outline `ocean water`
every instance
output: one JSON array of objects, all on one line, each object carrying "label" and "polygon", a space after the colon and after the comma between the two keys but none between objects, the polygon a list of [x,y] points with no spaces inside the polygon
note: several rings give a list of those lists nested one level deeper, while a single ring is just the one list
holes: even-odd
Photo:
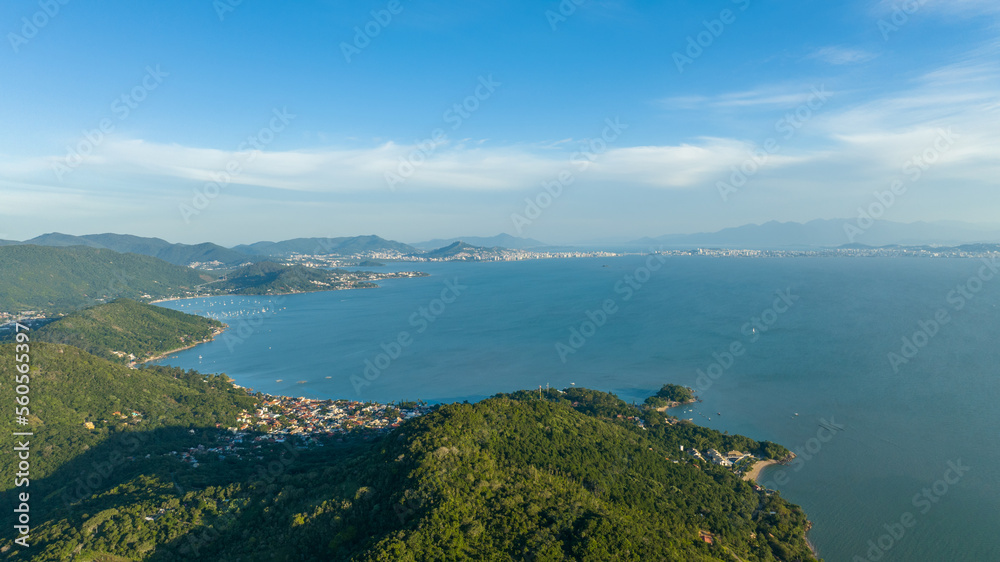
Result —
[{"label": "ocean water", "polygon": [[990,271],[975,259],[835,258],[737,259],[624,257],[618,258],[489,263],[394,264],[390,268],[427,270],[431,277],[385,281],[381,288],[274,297],[221,297],[161,303],[164,307],[220,318],[232,327],[215,341],[165,358],[159,363],[231,375],[240,385],[275,394],[372,400],[424,399],[430,402],[470,400],[524,388],[581,386],[614,392],[628,401],[640,401],[667,382],[696,387],[703,402],[673,413],[710,427],[781,443],[800,453],[794,465],[767,469],[760,479],[806,509],[815,526],[808,536],[827,561],[873,560],[919,562],[1000,560],[1000,449],[995,445],[1000,421],[1000,277],[983,281]]}]

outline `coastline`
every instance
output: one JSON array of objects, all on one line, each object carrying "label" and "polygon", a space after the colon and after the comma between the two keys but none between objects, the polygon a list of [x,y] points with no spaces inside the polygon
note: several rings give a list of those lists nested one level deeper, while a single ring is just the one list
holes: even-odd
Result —
[{"label": "coastline", "polygon": [[655,408],[656,411],[663,413],[670,409],[676,408],[700,402],[700,400],[696,397],[684,402],[670,402],[669,404]]},{"label": "coastline", "polygon": [[810,521],[807,530],[806,528],[806,533],[803,537],[810,551],[811,551],[815,558],[822,560],[817,549],[814,544],[810,541],[808,537],[808,533],[812,526]]},{"label": "coastline", "polygon": [[223,333],[228,327],[228,325],[224,325],[224,327],[213,332],[212,336],[204,340],[196,342],[186,346],[164,352],[140,361],[135,361],[133,365],[145,364],[149,362],[159,360],[165,358],[170,355],[178,352],[190,349],[209,342],[214,341],[215,337]]},{"label": "coastline", "polygon": [[163,298],[149,301],[145,304],[155,304],[165,302],[220,297],[274,297],[325,292],[366,289],[376,289],[381,287],[373,283],[374,287],[353,287],[339,288],[321,289],[313,291],[298,291],[279,293],[257,294],[240,294],[228,293],[212,295],[204,295]]},{"label": "coastline", "polygon": [[781,464],[781,461],[771,459],[771,460],[758,461],[753,465],[752,469],[743,476],[744,481],[756,481],[764,469],[776,465]]},{"label": "coastline", "polygon": [[[743,475],[742,480],[754,483],[758,485],[757,480],[764,470],[772,466],[785,464],[790,458],[794,458],[794,452],[790,457],[782,460],[775,460],[771,459],[756,462],[750,471]],[[803,539],[810,551],[817,560],[822,560],[816,547],[809,539],[808,534],[813,525],[811,521],[807,521],[806,529],[803,535]]]}]

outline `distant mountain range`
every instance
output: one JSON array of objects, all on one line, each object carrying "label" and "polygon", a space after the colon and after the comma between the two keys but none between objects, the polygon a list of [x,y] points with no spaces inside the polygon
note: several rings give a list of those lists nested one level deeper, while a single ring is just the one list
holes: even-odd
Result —
[{"label": "distant mountain range", "polygon": [[914,246],[933,245],[954,246],[963,244],[1000,242],[1000,231],[960,222],[926,222],[902,223],[878,220],[865,229],[853,230],[853,238],[845,229],[845,225],[858,226],[856,220],[815,220],[804,223],[771,221],[760,225],[752,224],[720,230],[716,232],[665,236],[635,240],[628,245],[644,247],[657,246],[679,247],[702,246],[715,246],[749,248],[798,248],[839,247],[847,245],[877,246],[896,245]]},{"label": "distant mountain range", "polygon": [[148,238],[110,233],[78,236],[56,233],[48,233],[23,242],[2,240],[0,246],[33,245],[52,247],[82,246],[100,249],[108,249],[122,253],[131,253],[158,258],[171,264],[187,266],[196,263],[202,264],[216,263],[221,267],[233,267],[273,258],[289,257],[292,253],[322,255],[351,255],[365,252],[394,251],[404,254],[418,254],[422,251],[406,244],[371,235],[365,236],[330,238],[301,238],[278,242],[267,241],[227,248],[213,243],[205,243],[193,245],[173,243],[157,238]]},{"label": "distant mountain range", "polygon": [[425,251],[444,250],[451,249],[457,243],[466,244],[466,249],[539,247],[545,245],[537,240],[518,238],[504,234],[488,238],[474,237],[462,239],[431,241],[414,246],[373,235],[329,238],[299,238],[276,242],[264,241],[227,248],[213,243],[205,243],[193,245],[171,243],[161,239],[117,234],[99,234],[78,236],[59,233],[48,233],[23,242],[0,240],[0,246],[31,245],[54,247],[80,246],[155,257],[175,265],[207,264],[214,263],[221,267],[228,268],[245,265],[274,258],[286,258],[294,254],[334,256],[347,256],[371,252],[397,252],[404,255],[424,255]]},{"label": "distant mountain range", "polygon": [[411,246],[423,250],[431,250],[440,249],[458,242],[462,242],[473,246],[489,248],[498,247],[509,249],[524,249],[537,248],[547,246],[547,244],[534,239],[517,237],[504,233],[490,237],[479,237],[473,236],[445,239],[437,239],[411,244]]},{"label": "distant mountain range", "polygon": [[[231,268],[271,259],[287,258],[293,254],[349,256],[371,252],[383,252],[441,258],[471,250],[504,249],[524,250],[553,248],[538,240],[502,234],[490,237],[468,237],[432,240],[411,244],[385,239],[375,235],[328,238],[299,238],[276,242],[264,241],[227,248],[214,243],[190,244],[171,243],[161,239],[109,233],[78,236],[50,232],[24,242],[0,240],[0,247],[29,244],[53,247],[83,246],[154,257],[175,265],[214,264],[221,268]],[[812,220],[805,223],[771,221],[763,224],[750,224],[709,233],[677,234],[643,238],[626,242],[620,240],[594,241],[578,246],[595,247],[602,246],[619,250],[645,250],[656,248],[724,247],[758,249],[809,249],[813,248],[903,246],[956,246],[970,244],[1000,242],[1000,230],[959,222],[925,222],[905,223],[877,220],[862,230],[854,219]],[[853,227],[850,234],[844,227]]]},{"label": "distant mountain range", "polygon": [[7,245],[27,244],[54,247],[85,246],[100,249],[107,249],[122,253],[130,253],[154,257],[175,265],[187,266],[193,263],[202,263],[217,262],[223,266],[234,266],[253,261],[244,254],[213,243],[205,243],[193,245],[171,243],[161,239],[108,233],[91,235],[76,236],[59,233],[48,233],[23,242],[13,242]]},{"label": "distant mountain range", "polygon": [[156,258],[130,253],[121,253],[104,248],[80,247],[49,247],[34,245],[12,245],[0,248],[0,311],[15,312],[28,310],[64,313],[123,297],[137,300],[145,295],[157,298],[190,292],[216,278],[206,273],[168,263]]},{"label": "distant mountain range", "polygon": [[420,253],[418,248],[399,242],[384,239],[374,235],[363,236],[328,238],[300,238],[277,242],[258,242],[253,244],[235,246],[233,250],[248,256],[287,257],[294,253],[316,255],[349,255],[371,251],[395,251],[405,254]]},{"label": "distant mountain range", "polygon": [[460,241],[456,241],[450,245],[421,254],[422,257],[434,259],[446,259],[462,253],[469,253],[479,251],[489,250],[488,248],[473,246]]}]

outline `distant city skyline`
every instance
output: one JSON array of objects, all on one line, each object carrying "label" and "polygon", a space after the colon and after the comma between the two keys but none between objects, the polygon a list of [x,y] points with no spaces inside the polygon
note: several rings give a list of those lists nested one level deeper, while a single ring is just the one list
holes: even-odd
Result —
[{"label": "distant city skyline", "polygon": [[225,0],[197,5],[143,5],[118,0],[97,4],[16,2],[0,6],[7,46],[0,48],[0,114],[6,133],[0,140],[0,239],[22,240],[53,231],[71,234],[124,233],[188,243],[210,241],[229,246],[261,240],[370,234],[407,242],[504,232],[554,244],[714,231],[751,223],[857,218],[860,209],[879,212],[881,220],[900,222],[948,220],[993,225],[1000,210],[1000,6],[989,0],[905,2],[875,1],[772,3],[749,0],[650,6],[621,2],[411,4],[402,0],[366,3],[312,2],[294,9]]}]

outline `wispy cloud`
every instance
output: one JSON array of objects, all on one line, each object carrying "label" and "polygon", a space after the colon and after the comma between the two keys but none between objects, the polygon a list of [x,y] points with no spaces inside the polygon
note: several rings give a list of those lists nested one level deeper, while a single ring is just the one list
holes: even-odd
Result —
[{"label": "wispy cloud", "polygon": [[[570,171],[584,180],[596,182],[621,182],[665,188],[688,188],[700,185],[746,159],[752,148],[749,143],[732,139],[703,138],[679,145],[623,147],[610,149],[590,160],[577,151],[580,143],[561,142],[540,147],[530,146],[499,147],[470,143],[442,146],[424,160],[402,189],[416,191],[425,190],[496,191],[529,189],[563,171]],[[419,149],[415,146],[388,143],[368,148],[333,148],[305,151],[262,152],[249,159],[249,154],[214,149],[152,143],[140,140],[109,140],[83,168],[101,177],[135,177],[155,180],[157,184],[173,181],[185,184],[214,181],[230,162],[240,162],[241,171],[231,184],[316,193],[387,192],[385,173],[397,170],[400,162]],[[50,180],[52,159],[34,159],[29,163],[0,163],[0,175],[34,181]],[[774,160],[774,166],[792,162],[791,158]]]},{"label": "wispy cloud", "polygon": [[[745,91],[722,93],[717,95],[707,96],[699,95],[670,97],[659,100],[659,106],[669,109],[726,108],[736,109],[760,107],[764,108],[779,107],[794,107],[800,104],[808,102],[814,95],[810,85],[776,85]],[[827,92],[832,95],[836,92]]]},{"label": "wispy cloud", "polygon": [[860,64],[872,60],[879,55],[860,49],[855,49],[837,46],[829,46],[818,50],[807,57],[808,58],[820,60],[835,65],[839,65]]},{"label": "wispy cloud", "polygon": [[[818,205],[815,217],[831,211],[843,216],[899,175],[904,163],[930,147],[941,130],[951,129],[959,138],[952,148],[936,160],[930,179],[920,185],[921,193],[944,197],[952,190],[964,191],[966,198],[996,205],[995,181],[1000,174],[1000,45],[987,45],[950,64],[930,69],[902,84],[895,91],[848,100],[820,111],[762,167],[743,201],[771,201],[780,206],[793,198],[803,206]],[[241,171],[226,190],[241,199],[233,208],[255,198],[339,201],[391,194],[384,175],[420,149],[416,145],[388,142],[365,146],[361,141],[310,150],[265,151],[254,155],[212,148],[159,143],[111,136],[62,184],[50,169],[59,156],[24,159],[0,158],[0,195],[5,203],[0,213],[9,216],[44,208],[56,215],[92,214],[144,204],[155,197],[167,211],[175,213],[177,202],[191,198],[191,188],[212,180],[232,162],[239,162]],[[576,177],[573,189],[588,187],[659,191],[670,197],[716,197],[715,182],[730,176],[765,136],[776,134],[769,127],[756,138],[698,137],[681,142],[632,146],[615,143],[584,167],[575,156],[583,141],[567,138],[543,143],[503,145],[477,138],[447,141],[435,146],[396,194],[421,194],[432,200],[473,201],[473,195],[501,195],[517,201],[516,191],[537,190],[542,183],[569,169]],[[723,115],[752,108],[793,107],[808,100],[810,88],[783,84],[729,93],[661,100],[676,107],[691,105]]]}]

